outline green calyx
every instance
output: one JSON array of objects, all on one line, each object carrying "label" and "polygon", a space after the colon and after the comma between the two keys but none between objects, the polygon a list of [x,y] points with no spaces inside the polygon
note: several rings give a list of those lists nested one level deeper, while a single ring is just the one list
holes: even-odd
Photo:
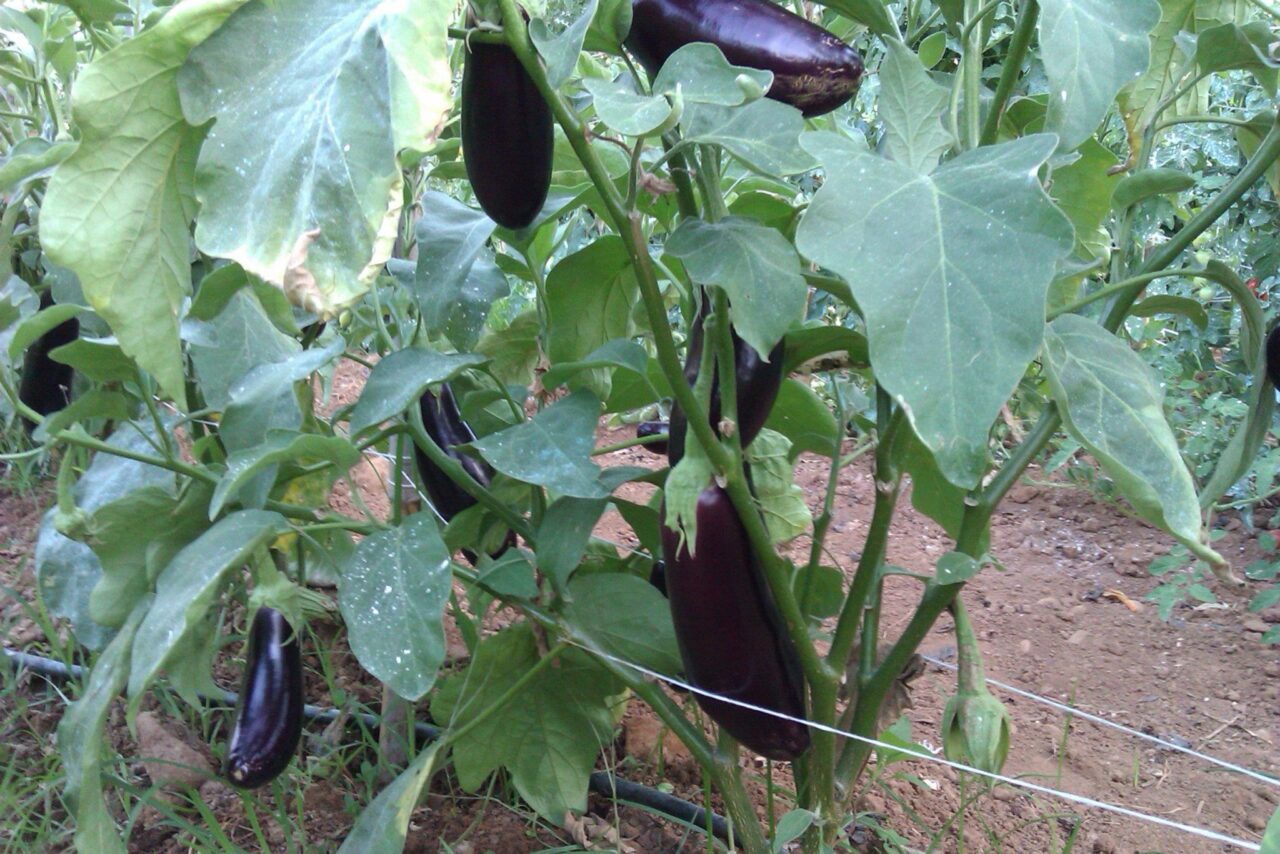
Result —
[{"label": "green calyx", "polygon": [[985,772],[1000,773],[1006,758],[1010,739],[1009,716],[1003,704],[983,689],[979,692],[959,693],[947,701],[942,720],[942,733],[945,756],[952,761],[966,764]]}]

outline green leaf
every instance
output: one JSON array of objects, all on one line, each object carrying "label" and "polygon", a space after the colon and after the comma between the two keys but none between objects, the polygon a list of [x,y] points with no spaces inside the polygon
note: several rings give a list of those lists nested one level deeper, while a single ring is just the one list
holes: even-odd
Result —
[{"label": "green leaf", "polygon": [[[584,371],[618,368],[629,371],[641,378],[643,382],[648,383],[648,372],[649,357],[643,346],[631,341],[615,339],[604,344],[579,361],[561,363],[554,366],[543,375],[542,380],[544,388],[550,389],[566,383],[575,376]],[[653,395],[655,399],[660,395],[653,389]]]},{"label": "green leaf", "polygon": [[919,46],[919,58],[922,65],[927,69],[933,69],[942,58],[946,49],[947,35],[945,31],[939,30],[922,40]]},{"label": "green leaf", "polygon": [[796,251],[780,233],[746,219],[731,217],[715,223],[689,218],[667,239],[666,251],[683,262],[690,277],[699,284],[722,287],[730,297],[732,325],[740,336],[760,353],[769,353],[790,327],[802,318],[807,292]]},{"label": "green leaf", "polygon": [[93,381],[100,383],[121,382],[133,379],[137,372],[134,364],[117,345],[83,339],[79,339],[50,351],[50,358],[60,363],[69,365]]},{"label": "green leaf", "polygon": [[[1175,83],[1173,79],[1186,58],[1183,52],[1181,34],[1184,29],[1194,29],[1193,16],[1198,0],[1159,0],[1161,19],[1152,31],[1148,40],[1150,47],[1150,60],[1146,71],[1122,89],[1118,99],[1118,106],[1132,137],[1140,136],[1155,118],[1163,95]],[[1168,110],[1176,112],[1176,104]]]},{"label": "green leaf", "polygon": [[[1275,122],[1275,115],[1273,111],[1265,111],[1256,115],[1245,125],[1236,126],[1235,131],[1236,139],[1245,157],[1252,157],[1268,131]],[[1276,160],[1268,169],[1266,174],[1268,182],[1274,195],[1280,196],[1280,160]]]},{"label": "green leaf", "polygon": [[[619,680],[581,651],[570,649],[558,656],[557,666],[544,666],[519,693],[454,743],[454,764],[461,787],[473,792],[499,767],[507,768],[517,792],[540,816],[559,823],[569,811],[580,813],[585,809],[588,781],[600,746],[612,739],[613,722],[607,700],[621,691]],[[530,625],[523,623],[482,641],[467,672],[445,679],[431,704],[431,714],[436,721],[464,723],[490,707],[540,660]]]},{"label": "green leaf", "polygon": [[976,576],[982,570],[982,562],[966,554],[950,551],[941,556],[938,560],[936,566],[936,580],[938,584],[953,584],[965,582]]},{"label": "green leaf", "polygon": [[23,182],[35,177],[39,177],[56,166],[76,151],[77,143],[67,140],[51,143],[41,138],[33,137],[21,140],[11,149],[9,154],[0,165],[0,192],[8,192]]},{"label": "green leaf", "polygon": [[119,15],[131,15],[133,11],[129,4],[120,0],[56,0],[59,4],[69,7],[84,24],[103,23],[110,23]]},{"label": "green leaf", "polygon": [[902,42],[892,38],[888,43],[888,54],[880,69],[880,114],[885,123],[884,152],[891,159],[916,172],[927,174],[935,168],[941,158],[955,143],[955,139],[942,122],[950,96],[949,89],[934,81],[919,58]]},{"label": "green leaf", "polygon": [[819,325],[790,330],[786,336],[786,350],[784,360],[784,371],[790,374],[806,362],[830,354],[845,353],[854,367],[865,367],[870,364],[866,337],[862,333],[840,326]]},{"label": "green leaf", "polygon": [[19,362],[26,349],[54,328],[85,311],[81,306],[70,304],[55,304],[40,311],[19,323],[8,346],[8,360],[12,363]]},{"label": "green leaf", "polygon": [[451,380],[463,371],[483,365],[487,359],[478,355],[444,354],[422,348],[408,348],[391,354],[378,362],[370,373],[350,420],[351,437],[357,437],[371,428],[406,411],[410,405],[416,403],[429,386]]},{"label": "green leaf", "polygon": [[535,570],[527,554],[522,549],[514,548],[508,550],[495,560],[482,553],[479,557],[477,582],[498,596],[530,599],[536,597],[539,591],[535,576]]},{"label": "green leaf", "polygon": [[[329,317],[354,302],[369,289],[391,252],[404,194],[396,149],[423,144],[449,106],[446,28],[452,4],[442,0],[391,3],[378,0],[349,0],[314,8],[302,0],[246,4],[191,55],[179,76],[183,112],[193,125],[215,121],[198,160],[195,191],[201,207],[195,242],[208,254],[237,261],[250,272],[283,289],[294,304]],[[273,140],[267,156],[263,156],[262,139]]]},{"label": "green leaf", "polygon": [[523,482],[546,487],[567,496],[591,499],[607,498],[615,486],[645,469],[617,468],[603,471],[590,460],[600,407],[599,400],[587,391],[577,391],[551,405],[526,422],[479,439],[473,446],[498,471]]},{"label": "green leaf", "polygon": [[606,508],[607,502],[602,499],[585,499],[566,496],[557,499],[548,507],[539,526],[537,540],[540,545],[537,554],[539,568],[552,579],[557,589],[561,589],[567,582],[581,560],[594,528]]},{"label": "green leaf", "polygon": [[836,423],[836,419],[827,405],[809,386],[799,380],[788,378],[781,385],[776,401],[765,423],[765,427],[786,437],[791,444],[790,454],[793,459],[803,452],[807,451],[830,457],[836,442],[843,434]]},{"label": "green leaf", "polygon": [[887,39],[900,39],[896,20],[886,4],[886,0],[817,0],[823,5],[854,21],[863,24],[873,32]]},{"label": "green leaf", "polygon": [[279,514],[257,510],[245,510],[226,516],[177,554],[156,580],[156,598],[138,629],[129,680],[130,712],[135,712],[149,686],[189,632],[202,622],[232,573],[240,569],[258,548],[264,547],[288,526]]},{"label": "green leaf", "polygon": [[[622,238],[610,235],[599,239],[559,262],[547,277],[546,302],[548,316],[547,354],[553,365],[581,361],[611,340],[631,338],[638,331],[637,311],[641,303],[639,288]],[[611,388],[607,371],[592,374],[588,387],[600,398],[607,398]]]},{"label": "green leaf", "polygon": [[492,253],[484,249],[496,225],[485,215],[440,192],[430,191],[423,195],[421,202],[423,213],[416,226],[418,256],[413,286],[427,331],[430,335],[443,335],[462,352],[471,351],[479,338],[493,302],[508,295],[509,286],[505,277],[492,262]]},{"label": "green leaf", "polygon": [[[767,90],[773,81],[773,72],[730,64],[718,46],[705,42],[695,42],[683,46],[670,55],[654,78],[652,90],[655,94],[675,95],[678,91],[684,103],[701,103],[730,107],[747,103],[749,89]],[[745,76],[747,85],[745,89],[742,80]]]},{"label": "green leaf", "polygon": [[645,95],[637,93],[630,78],[624,75],[615,80],[583,79],[583,85],[591,95],[596,114],[605,125],[625,135],[636,137],[653,134],[679,117],[681,109],[661,94]]},{"label": "green leaf", "polygon": [[1161,195],[1179,193],[1194,187],[1196,183],[1194,177],[1180,170],[1172,168],[1155,168],[1141,171],[1124,177],[1116,187],[1112,199],[1112,207],[1120,212],[1149,198]]},{"label": "green leaf", "polygon": [[601,0],[597,13],[590,26],[584,44],[584,49],[588,51],[610,53],[616,55],[622,55],[622,44],[630,30],[632,18],[632,6],[630,0]]},{"label": "green leaf", "polygon": [[212,33],[243,0],[196,0],[173,7],[156,25],[97,58],[76,79],[72,116],[81,135],[80,146],[54,172],[41,210],[40,241],[52,259],[76,273],[90,306],[109,324],[124,352],[155,377],[164,392],[185,407],[185,385],[178,327],[182,301],[191,292],[189,228],[197,206],[192,188],[195,158],[204,132],[184,122],[175,79],[189,51]]},{"label": "green leaf", "polygon": [[798,599],[804,591],[807,578],[808,590],[808,604],[805,610],[808,616],[818,619],[835,616],[840,613],[844,599],[844,577],[840,570],[832,566],[819,565],[811,568],[805,565],[799,569],[793,579],[793,589]]},{"label": "green leaf", "polygon": [[1118,3],[1107,0],[1042,0],[1038,24],[1039,38],[1050,94],[1046,129],[1059,135],[1061,150],[1072,151],[1092,135],[1108,111],[1121,88],[1144,73],[1152,57],[1147,36],[1160,21],[1160,6],[1153,0],[1128,0]]},{"label": "green leaf", "polygon": [[764,428],[745,452],[751,470],[753,490],[773,542],[784,543],[794,539],[808,530],[812,520],[806,503],[804,490],[794,483],[789,441],[781,434]]},{"label": "green leaf", "polygon": [[402,772],[364,808],[339,849],[339,854],[400,854],[404,849],[411,817],[417,807],[423,791],[435,773],[444,764],[445,750],[443,741],[436,741],[424,747],[411,764]]},{"label": "green leaf", "polygon": [[208,514],[209,519],[216,518],[230,501],[235,500],[241,488],[262,471],[277,464],[290,462],[300,466],[321,462],[332,462],[334,474],[344,473],[362,459],[360,453],[347,438],[304,433],[288,430],[272,430],[262,444],[230,454],[227,460],[227,470],[217,485],[209,505]]},{"label": "green leaf", "polygon": [[365,537],[357,546],[353,562],[341,576],[338,599],[350,636],[351,648],[363,668],[407,700],[418,700],[432,687],[446,650],[442,618],[452,587],[451,560],[432,513],[421,512],[404,519],[398,527]]},{"label": "green leaf", "polygon": [[211,490],[207,484],[193,482],[186,487],[182,495],[175,495],[170,488],[153,485],[140,488],[95,510],[88,523],[89,543],[101,564],[102,576],[89,598],[90,617],[99,624],[114,627],[122,625],[139,600],[151,591],[153,583],[177,552],[209,527],[206,512]]},{"label": "green leaf", "polygon": [[[774,836],[772,850],[774,854],[779,854],[787,850],[787,845],[802,836],[818,818],[817,814],[809,810],[796,808],[789,811],[778,820]],[[866,0],[878,4],[879,0]]]},{"label": "green leaf", "polygon": [[1150,317],[1162,314],[1175,314],[1187,317],[1202,330],[1206,329],[1209,320],[1207,311],[1198,300],[1166,294],[1149,297],[1136,304],[1130,311],[1131,316]]},{"label": "green leaf", "polygon": [[589,27],[596,14],[597,0],[587,0],[579,16],[560,32],[553,34],[546,21],[540,16],[529,22],[529,36],[545,64],[548,83],[554,88],[559,88],[572,74]]},{"label": "green leaf", "polygon": [[1088,139],[1077,150],[1078,158],[1068,165],[1054,169],[1052,186],[1048,189],[1051,196],[1073,225],[1078,242],[1091,257],[1104,257],[1110,249],[1109,238],[1101,227],[1111,211],[1114,194],[1122,182],[1121,176],[1108,173],[1120,160],[1095,139]]},{"label": "green leaf", "polygon": [[[272,324],[255,295],[247,289],[237,289],[229,296],[224,308],[206,323],[217,343],[190,343],[189,350],[195,374],[207,404],[219,410],[225,410],[231,401],[230,389],[251,370],[259,365],[283,362],[302,350],[298,341],[282,333]],[[230,272],[222,281],[234,280],[239,267],[230,264],[211,275],[222,277],[222,269]],[[201,294],[206,286],[202,281]]]},{"label": "green leaf", "polygon": [[[1280,807],[1274,812],[1267,825],[1262,839],[1259,854],[1280,854]],[[1276,633],[1274,627],[1268,634]]]},{"label": "green leaf", "polygon": [[1200,31],[1196,41],[1196,64],[1202,74],[1238,69],[1249,70],[1269,94],[1274,95],[1276,91],[1277,71],[1276,60],[1269,55],[1275,40],[1270,26],[1261,20],[1240,26],[1230,23]]},{"label": "green leaf", "polygon": [[828,175],[798,228],[797,245],[804,255],[845,277],[866,319],[871,357],[877,380],[907,407],[914,429],[932,451],[947,478],[961,487],[975,487],[985,469],[988,430],[1041,345],[1046,294],[1058,261],[1072,246],[1071,226],[1045,195],[1035,174],[1053,151],[1054,137],[1037,135],[961,154],[926,177],[886,160],[825,147],[821,154]]},{"label": "green leaf", "polygon": [[136,634],[150,603],[142,600],[134,609],[115,637],[95,662],[83,694],[69,706],[57,728],[57,745],[65,766],[65,797],[75,807],[76,827],[76,845],[79,850],[112,854],[126,850],[103,799],[101,765],[104,729],[111,705],[127,682]]},{"label": "green leaf", "polygon": [[626,573],[591,573],[576,577],[570,585],[570,602],[566,609],[566,619],[596,643],[601,650],[622,660],[640,665],[664,674],[677,674],[683,671],[668,602],[646,579]]},{"label": "green leaf", "polygon": [[1200,541],[1201,516],[1194,485],[1181,456],[1174,436],[1163,414],[1163,389],[1151,370],[1126,344],[1090,320],[1076,315],[1064,315],[1051,323],[1046,339],[1045,362],[1053,396],[1061,409],[1065,423],[1074,438],[1087,448],[1142,517],[1167,531],[1196,554],[1217,565],[1224,561]]},{"label": "green leaf", "polygon": [[805,124],[800,112],[794,108],[766,97],[738,107],[699,103],[687,103],[681,122],[683,142],[687,144],[707,144],[720,146],[750,169],[768,176],[784,176],[802,173],[814,167],[813,159],[797,144]]}]

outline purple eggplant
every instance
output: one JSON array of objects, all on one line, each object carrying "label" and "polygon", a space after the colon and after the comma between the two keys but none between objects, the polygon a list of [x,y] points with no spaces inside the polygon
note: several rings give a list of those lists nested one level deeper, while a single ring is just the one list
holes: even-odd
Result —
[{"label": "purple eggplant", "polygon": [[[493,470],[485,463],[456,449],[456,446],[475,441],[476,436],[462,417],[450,385],[444,383],[438,396],[426,391],[420,399],[419,406],[426,432],[449,456],[458,461],[471,477],[481,485],[487,487],[492,480]],[[415,446],[415,456],[419,474],[434,507],[446,522],[450,521],[456,514],[476,504],[476,500],[433,463],[420,449]]]},{"label": "purple eggplant", "polygon": [[829,113],[855,96],[864,70],[860,53],[827,31],[768,0],[632,0],[632,26],[625,44],[653,76],[674,51],[693,42],[709,42],[719,47],[730,64],[771,71],[775,77],[767,96],[798,108],[806,118]]},{"label": "purple eggplant", "polygon": [[230,783],[243,788],[256,788],[269,782],[281,773],[293,757],[301,737],[304,707],[302,664],[298,640],[292,627],[281,613],[269,607],[261,607],[255,615],[250,632],[244,674],[232,733],[223,772]]},{"label": "purple eggplant", "polygon": [[[738,433],[743,447],[749,445],[763,427],[777,397],[783,378],[784,341],[779,341],[766,362],[756,350],[740,338],[735,331],[732,336],[734,348],[738,415]],[[702,357],[703,331],[707,301],[704,296],[703,307],[694,322],[688,344],[684,376],[691,387],[696,384]],[[669,463],[673,468],[683,456],[687,429],[687,418],[677,403],[671,411],[667,449]],[[709,418],[712,427],[718,436],[721,417],[718,367],[712,385]]]},{"label": "purple eggplant", "polygon": [[[20,401],[43,417],[64,408],[69,401],[73,372],[70,366],[52,360],[49,356],[51,350],[75,341],[79,333],[79,321],[75,318],[70,318],[47,332],[30,345],[26,350],[20,379],[19,392]],[[47,290],[41,295],[40,308],[44,309],[54,305],[51,290]],[[24,425],[29,433],[34,428],[34,423],[24,419]]]},{"label": "purple eggplant", "polygon": [[550,187],[554,141],[552,112],[512,50],[505,45],[476,43],[471,43],[464,65],[460,96],[461,112],[461,139],[466,171],[479,205],[492,220],[509,229],[518,229],[530,224],[542,208]]},{"label": "purple eggplant", "polygon": [[[805,716],[804,683],[796,651],[787,633],[743,524],[725,490],[714,485],[702,491],[697,506],[697,540],[693,556],[683,547],[677,553],[678,534],[664,525],[662,532],[666,588],[686,678],[692,685],[719,695],[801,719]],[[781,760],[792,760],[807,749],[811,740],[806,725],[697,694],[698,703],[708,715],[744,745],[763,756]]]},{"label": "purple eggplant", "polygon": [[1271,330],[1266,339],[1265,350],[1266,373],[1273,386],[1280,388],[1280,324]]},{"label": "purple eggplant", "polygon": [[[669,424],[665,421],[645,421],[637,425],[636,434],[637,438],[645,438],[653,436],[669,436]],[[668,441],[651,442],[640,447],[651,453],[660,455],[668,453]]]},{"label": "purple eggplant", "polygon": [[666,570],[665,561],[661,560],[656,560],[653,565],[649,577],[649,584],[665,597],[667,596],[666,577]]}]

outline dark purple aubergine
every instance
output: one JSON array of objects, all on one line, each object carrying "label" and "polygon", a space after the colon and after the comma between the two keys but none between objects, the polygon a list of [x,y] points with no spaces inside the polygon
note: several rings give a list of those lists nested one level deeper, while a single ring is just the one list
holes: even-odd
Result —
[{"label": "dark purple aubergine", "polygon": [[[637,438],[647,438],[653,436],[669,436],[669,424],[665,421],[647,421],[637,424],[636,434]],[[660,455],[668,453],[668,442],[664,440],[645,444],[640,447],[651,453]]]},{"label": "dark purple aubergine", "polygon": [[1267,336],[1265,347],[1266,373],[1274,387],[1280,388],[1280,325],[1276,325]]},{"label": "dark purple aubergine", "polygon": [[[677,552],[678,534],[664,525],[662,532],[666,588],[686,678],[690,684],[716,694],[801,719],[805,716],[804,685],[798,658],[748,539],[747,533],[727,493],[715,484],[702,492],[697,505],[697,542],[692,556],[686,548]],[[811,740],[806,725],[696,694],[702,710],[741,743],[766,758],[792,760],[807,749]]]},{"label": "dark purple aubergine", "polygon": [[[458,450],[456,446],[476,441],[475,434],[463,419],[450,385],[444,383],[438,396],[427,390],[420,399],[419,406],[426,432],[448,455],[460,463],[466,472],[480,485],[487,487],[492,480],[493,470],[485,463]],[[434,507],[446,522],[450,521],[456,514],[475,505],[477,501],[438,467],[415,445],[415,457],[420,477]]]},{"label": "dark purple aubergine", "polygon": [[552,112],[512,50],[504,45],[471,43],[465,60],[461,89],[461,138],[466,172],[480,206],[491,219],[508,229],[518,229],[530,224],[542,208],[550,187],[554,141]]},{"label": "dark purple aubergine", "polygon": [[268,783],[282,772],[294,756],[301,736],[304,707],[302,663],[298,640],[292,626],[280,612],[264,606],[255,615],[249,636],[245,668],[234,724],[223,771],[229,782],[241,788],[256,788]]},{"label": "dark purple aubergine", "polygon": [[[25,353],[19,388],[19,401],[44,417],[63,408],[69,403],[73,371],[70,366],[55,361],[48,356],[52,350],[75,341],[79,333],[79,324],[77,318],[70,318],[48,331],[29,346]],[[41,295],[40,308],[44,309],[54,305],[51,290],[47,290]],[[24,419],[25,428],[29,432],[35,427],[34,423]]]},{"label": "dark purple aubergine", "polygon": [[708,42],[718,46],[729,62],[735,65],[771,71],[775,77],[767,96],[798,108],[806,118],[829,113],[855,96],[863,73],[863,60],[856,50],[822,28],[767,0],[632,0],[632,26],[625,43],[653,77],[674,51],[693,42]]},{"label": "dark purple aubergine", "polygon": [[661,560],[656,560],[653,565],[649,577],[649,584],[665,597],[667,596],[666,577],[666,570],[665,561]]},{"label": "dark purple aubergine", "polygon": [[[772,351],[767,362],[734,331],[732,336],[734,345],[739,437],[744,448],[750,444],[763,428],[779,392],[783,378],[784,341],[779,341]],[[688,344],[684,375],[691,387],[696,384],[701,362],[706,301],[704,297],[704,308],[695,319]],[[687,431],[687,419],[681,407],[675,403],[671,411],[667,449],[669,463],[673,468],[683,456]],[[709,411],[709,419],[712,427],[718,436],[721,417],[718,367],[713,381]]]}]

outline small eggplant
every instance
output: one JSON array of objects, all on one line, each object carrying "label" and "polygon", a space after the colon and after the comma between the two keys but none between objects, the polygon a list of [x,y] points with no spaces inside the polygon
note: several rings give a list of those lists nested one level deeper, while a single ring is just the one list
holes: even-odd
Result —
[{"label": "small eggplant", "polygon": [[[637,438],[645,438],[653,436],[669,436],[669,424],[665,421],[647,421],[637,424],[636,434]],[[649,443],[641,446],[644,450],[657,455],[666,454],[668,450],[668,441],[662,441]]]},{"label": "small eggplant", "polygon": [[[743,448],[749,445],[763,427],[777,397],[783,378],[784,342],[779,341],[766,362],[755,349],[740,338],[735,331],[733,336],[738,414],[738,431]],[[703,309],[695,319],[687,349],[685,376],[690,386],[696,385],[702,354],[706,299]],[[673,405],[670,418],[667,451],[669,463],[673,468],[683,456],[687,429],[687,418],[679,405]],[[718,436],[721,413],[718,367],[712,385],[709,419],[713,429]]]},{"label": "small eggplant", "polygon": [[1273,385],[1280,389],[1280,325],[1276,325],[1267,336],[1265,347],[1265,358],[1267,375]]},{"label": "small eggplant", "polygon": [[[805,717],[804,684],[798,658],[741,521],[726,491],[714,484],[703,491],[697,505],[697,541],[693,556],[685,547],[677,551],[678,533],[663,525],[662,533],[666,587],[685,674],[690,684],[722,696],[798,718]],[[807,749],[811,740],[806,725],[697,694],[698,703],[708,715],[744,745],[767,758],[791,761]]]},{"label": "small eggplant", "polygon": [[666,575],[665,561],[661,560],[656,560],[653,565],[649,577],[649,584],[665,597],[667,596]]},{"label": "small eggplant", "polygon": [[[476,436],[463,419],[450,385],[444,383],[438,397],[427,390],[420,399],[419,406],[426,432],[449,456],[458,461],[471,477],[483,486],[489,486],[494,472],[487,464],[456,449],[456,446],[475,441]],[[458,513],[476,504],[476,500],[430,461],[422,451],[415,446],[415,458],[420,476],[434,507],[447,523]]]},{"label": "small eggplant", "polygon": [[264,785],[280,774],[295,754],[301,736],[304,706],[302,664],[298,640],[291,625],[279,611],[263,606],[255,615],[249,636],[246,665],[237,707],[235,722],[227,752],[224,774],[233,785],[244,788],[254,788]]},{"label": "small eggplant", "polygon": [[[70,366],[52,360],[49,356],[50,351],[75,340],[79,333],[79,321],[73,317],[51,329],[30,345],[25,353],[19,388],[19,401],[44,417],[64,408],[69,401],[73,372]],[[45,309],[54,304],[50,288],[41,295],[40,308]],[[29,433],[34,428],[34,423],[24,419],[24,425]]]},{"label": "small eggplant", "polygon": [[507,45],[472,43],[465,61],[461,86],[461,137],[466,173],[482,210],[497,223],[512,230],[530,225],[544,204],[550,187],[554,146],[553,121],[550,108],[514,53]]},{"label": "small eggplant", "polygon": [[826,30],[768,0],[632,0],[632,26],[625,43],[653,76],[674,51],[692,42],[709,42],[719,47],[730,64],[771,71],[775,76],[767,97],[798,107],[805,117],[818,116],[836,109],[856,95],[863,72],[863,60],[857,51]]}]

